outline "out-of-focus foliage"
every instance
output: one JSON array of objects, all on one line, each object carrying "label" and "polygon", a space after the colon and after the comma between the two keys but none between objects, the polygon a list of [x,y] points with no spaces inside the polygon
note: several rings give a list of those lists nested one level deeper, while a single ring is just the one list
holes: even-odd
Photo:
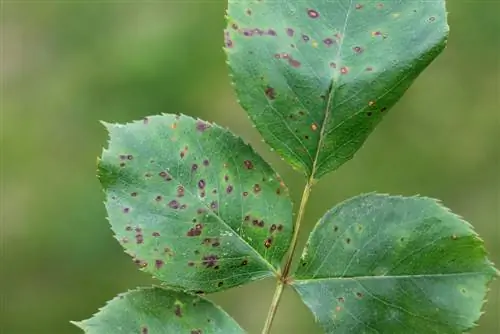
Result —
[{"label": "out-of-focus foliage", "polygon": [[[90,1],[29,2],[13,1],[2,4],[2,48],[1,171],[1,280],[0,331],[11,334],[80,333],[68,320],[83,319],[118,293],[150,282],[149,275],[139,272],[115,240],[105,218],[104,197],[96,176],[96,159],[108,134],[98,121],[123,122],[162,112],[181,112],[227,126],[253,144],[283,177],[297,203],[303,184],[302,178],[259,141],[260,137],[236,102],[222,51],[225,1]],[[302,244],[315,223],[325,211],[337,202],[362,192],[376,191],[408,195],[421,194],[443,200],[444,204],[473,224],[483,238],[494,262],[500,264],[499,222],[500,152],[498,79],[500,48],[498,12],[500,5],[493,1],[449,1],[448,7],[451,32],[447,49],[422,75],[376,130],[354,159],[323,179],[313,191],[301,240]],[[274,287],[273,279],[217,294],[213,298],[252,333],[257,333],[265,317]],[[277,316],[274,332],[320,333],[310,314],[294,294],[287,291]],[[498,333],[499,286],[495,283],[479,325],[474,334]]]}]

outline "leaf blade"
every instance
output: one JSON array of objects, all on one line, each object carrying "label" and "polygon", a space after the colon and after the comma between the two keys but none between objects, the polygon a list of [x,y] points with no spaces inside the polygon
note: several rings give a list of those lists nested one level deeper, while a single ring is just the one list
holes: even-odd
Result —
[{"label": "leaf blade", "polygon": [[118,333],[139,333],[143,334],[154,333],[190,333],[195,334],[206,333],[210,334],[223,333],[245,333],[237,323],[226,313],[220,308],[206,299],[196,296],[177,291],[169,290],[157,287],[142,288],[118,295],[91,318],[80,322],[71,322],[89,334]]},{"label": "leaf blade", "polygon": [[271,1],[258,2],[249,1],[229,1],[225,49],[234,86],[241,105],[247,112],[266,142],[294,167],[314,179],[318,179],[351,159],[390,108],[398,101],[417,77],[445,47],[448,31],[444,1],[387,1],[383,2],[342,0],[333,2],[317,0],[301,2]]},{"label": "leaf blade", "polygon": [[423,197],[408,197],[367,194],[350,199],[333,208],[320,221],[311,234],[292,285],[328,334],[353,332],[380,333],[420,332],[461,333],[472,328],[480,315],[488,284],[497,273],[487,256],[482,241],[467,223],[434,200]]},{"label": "leaf blade", "polygon": [[145,120],[122,125],[107,125],[111,140],[99,163],[99,178],[106,192],[106,207],[112,228],[126,252],[133,256],[141,269],[150,273],[168,285],[191,291],[214,292],[243,284],[250,281],[274,275],[289,244],[293,228],[291,220],[292,205],[286,188],[279,177],[265,161],[240,139],[219,126],[185,116],[164,115],[149,117]]}]

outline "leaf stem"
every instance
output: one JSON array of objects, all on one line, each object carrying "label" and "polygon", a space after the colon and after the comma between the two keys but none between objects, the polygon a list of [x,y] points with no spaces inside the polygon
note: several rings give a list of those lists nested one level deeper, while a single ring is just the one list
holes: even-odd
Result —
[{"label": "leaf stem", "polygon": [[294,225],[294,232],[292,238],[290,247],[287,254],[283,271],[279,278],[274,294],[264,327],[261,333],[264,334],[269,334],[275,316],[279,305],[284,287],[287,282],[294,253],[296,249],[300,227],[302,221],[304,216],[306,205],[308,201],[311,190],[315,180],[311,177],[306,184],[304,188],[295,224]]}]

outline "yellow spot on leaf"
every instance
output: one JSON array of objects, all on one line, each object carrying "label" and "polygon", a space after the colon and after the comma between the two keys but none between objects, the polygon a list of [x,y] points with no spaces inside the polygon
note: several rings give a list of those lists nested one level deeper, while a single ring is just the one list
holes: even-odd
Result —
[{"label": "yellow spot on leaf", "polygon": [[395,18],[399,17],[401,14],[402,13],[394,13],[391,15]]},{"label": "yellow spot on leaf", "polygon": [[371,106],[375,105],[375,101],[369,101],[368,105]]},{"label": "yellow spot on leaf", "polygon": [[318,42],[313,40],[312,42],[312,46],[315,48],[319,47],[318,46]]}]

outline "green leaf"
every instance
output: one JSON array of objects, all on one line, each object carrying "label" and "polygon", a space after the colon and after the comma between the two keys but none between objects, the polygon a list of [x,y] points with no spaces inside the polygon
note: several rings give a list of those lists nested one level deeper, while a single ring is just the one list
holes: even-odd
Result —
[{"label": "green leaf", "polygon": [[225,48],[236,92],[241,104],[267,142],[288,162],[314,180],[336,169],[352,157],[387,112],[400,98],[415,79],[444,48],[448,32],[444,0],[393,0],[389,1],[355,0],[261,1],[249,0],[229,0],[228,25],[225,34]]},{"label": "green leaf", "polygon": [[204,298],[184,293],[157,287],[151,288],[140,288],[117,296],[91,318],[80,322],[71,322],[90,334],[104,334],[127,333],[142,334],[175,333],[208,334],[245,333],[231,317],[220,308]]},{"label": "green leaf", "polygon": [[331,209],[319,222],[311,234],[294,279],[293,286],[327,333],[461,333],[470,329],[481,314],[480,310],[487,290],[487,285],[497,273],[487,258],[483,243],[469,224],[432,199],[421,197],[405,197],[376,194],[368,194],[352,198]]},{"label": "green leaf", "polygon": [[184,116],[165,115],[151,117],[125,125],[106,125],[110,134],[109,148],[105,150],[99,163],[99,178],[107,194],[106,206],[113,231],[127,253],[133,256],[138,266],[170,286],[192,291],[212,292],[222,290],[275,274],[289,245],[292,232],[292,206],[287,189],[270,166],[246,144],[227,130],[216,125]]}]

